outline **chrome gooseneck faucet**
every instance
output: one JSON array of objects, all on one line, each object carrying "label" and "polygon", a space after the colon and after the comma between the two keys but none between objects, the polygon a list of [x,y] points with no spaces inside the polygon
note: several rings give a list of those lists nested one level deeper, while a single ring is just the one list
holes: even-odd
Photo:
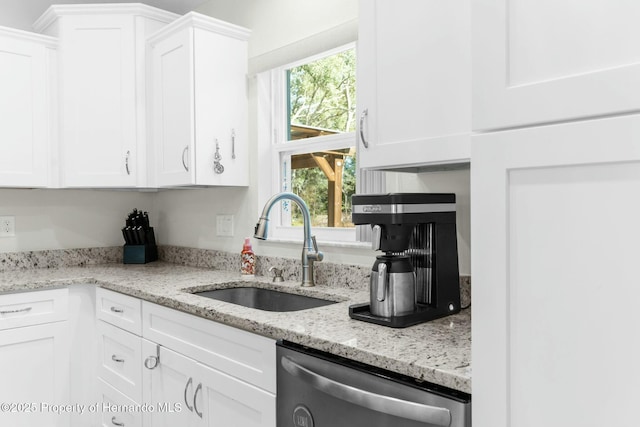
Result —
[{"label": "chrome gooseneck faucet", "polygon": [[315,236],[311,236],[311,222],[309,210],[304,200],[294,193],[286,192],[281,192],[271,197],[265,204],[263,211],[255,228],[254,237],[263,240],[267,240],[269,213],[274,204],[284,199],[288,199],[293,201],[299,206],[303,216],[304,226],[304,239],[302,253],[302,281],[301,286],[306,287],[310,287],[315,286],[314,280],[313,265],[314,261],[322,261],[323,257],[323,253],[318,250]]}]

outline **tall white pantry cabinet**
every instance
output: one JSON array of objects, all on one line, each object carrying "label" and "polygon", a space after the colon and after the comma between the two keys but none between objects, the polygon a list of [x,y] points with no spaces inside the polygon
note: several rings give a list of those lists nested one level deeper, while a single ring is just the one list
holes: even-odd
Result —
[{"label": "tall white pantry cabinet", "polygon": [[640,51],[635,45],[639,35],[640,3],[621,0],[589,0],[578,2],[498,0],[474,0],[472,7],[473,96],[473,127],[471,155],[473,349],[473,427],[637,426],[637,386],[640,382],[640,368],[636,362],[640,356],[640,314],[634,307],[640,297],[636,267],[640,254],[637,243],[640,230]]}]

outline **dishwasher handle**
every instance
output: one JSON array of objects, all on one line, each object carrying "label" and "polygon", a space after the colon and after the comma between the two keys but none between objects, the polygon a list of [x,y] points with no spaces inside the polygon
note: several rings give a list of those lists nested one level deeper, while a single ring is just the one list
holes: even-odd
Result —
[{"label": "dishwasher handle", "polygon": [[318,390],[341,400],[379,412],[398,417],[419,422],[426,422],[433,425],[447,427],[451,425],[451,414],[449,409],[407,401],[392,397],[374,393],[344,384],[325,377],[302,366],[287,357],[281,357],[281,366],[290,374],[306,382]]}]

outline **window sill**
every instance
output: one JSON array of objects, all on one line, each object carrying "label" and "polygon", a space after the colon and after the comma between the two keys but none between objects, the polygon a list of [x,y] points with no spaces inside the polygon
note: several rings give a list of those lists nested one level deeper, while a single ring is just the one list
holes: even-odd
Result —
[{"label": "window sill", "polygon": [[[351,242],[343,241],[345,242],[333,241],[323,241],[321,240],[317,242],[319,246],[326,247],[346,248],[353,249],[371,249],[371,242]],[[269,237],[265,242],[275,243],[282,244],[293,244],[302,245],[302,239],[279,238],[277,237]]]}]

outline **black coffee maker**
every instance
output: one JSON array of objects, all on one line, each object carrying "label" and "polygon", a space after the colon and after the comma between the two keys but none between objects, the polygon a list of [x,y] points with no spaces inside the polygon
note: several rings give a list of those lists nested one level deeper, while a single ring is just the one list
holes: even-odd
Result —
[{"label": "black coffee maker", "polygon": [[370,302],[350,306],[349,313],[351,318],[393,327],[406,327],[460,312],[460,295],[457,247],[455,194],[443,193],[392,193],[375,195],[352,195],[352,222],[357,225],[371,224],[373,249],[382,251],[373,266],[370,281]]}]

